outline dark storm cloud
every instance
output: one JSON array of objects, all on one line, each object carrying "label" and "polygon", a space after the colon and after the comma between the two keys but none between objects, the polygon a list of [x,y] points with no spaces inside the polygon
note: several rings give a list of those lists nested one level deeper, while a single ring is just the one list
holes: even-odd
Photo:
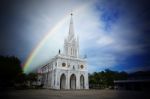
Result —
[{"label": "dark storm cloud", "polygon": [[23,0],[22,2],[7,0],[1,0],[0,3],[0,36],[1,34],[0,38],[0,42],[1,40],[0,45],[1,45],[0,50],[0,54],[7,55],[16,55],[22,58],[23,58],[22,55],[24,55],[25,51],[23,48],[29,45],[26,43],[28,42],[24,41],[24,40],[22,36],[23,36],[22,32],[20,31],[25,29],[22,28],[26,25],[25,17],[24,19],[22,15],[21,16],[21,11],[23,11],[23,8],[17,6],[21,6],[23,4]]},{"label": "dark storm cloud", "polygon": [[1,44],[0,50],[0,54],[5,55],[15,55],[22,59],[24,61],[27,57],[31,50],[35,47],[38,40],[32,44],[28,38],[33,35],[29,32],[29,31],[28,27],[31,21],[28,17],[28,16],[30,13],[34,13],[36,14],[38,9],[36,9],[40,3],[42,1],[38,0],[1,0],[0,3],[0,46]]},{"label": "dark storm cloud", "polygon": [[[30,25],[31,23],[38,24],[40,24],[40,22],[36,20],[34,20],[34,16],[31,20],[28,15],[33,15],[38,16],[41,15],[41,12],[46,13],[46,8],[42,7],[50,5],[50,4],[44,2],[47,2],[50,0],[1,0],[0,3],[0,55],[14,55],[19,57],[24,62],[27,57],[33,48],[38,44],[39,40],[41,40],[43,36],[42,32],[37,33],[39,28],[35,25],[31,28]],[[125,16],[125,18],[123,18],[131,21],[130,22],[130,26],[127,26],[134,30],[133,34],[127,35],[129,34],[124,34],[124,38],[128,38],[128,39],[124,39],[120,38],[125,45],[141,46],[140,48],[134,49],[136,53],[137,52],[142,50],[142,53],[141,53],[137,55],[133,55],[124,60],[119,60],[118,64],[122,65],[123,64],[128,66],[126,67],[131,67],[131,64],[133,67],[144,66],[150,66],[150,51],[149,53],[150,47],[150,15],[150,8],[149,6],[150,4],[148,0],[110,0],[98,0],[97,5],[96,3],[95,8],[99,11],[101,15],[100,20],[104,22],[105,23],[105,27],[104,27],[106,31],[111,34],[111,30],[116,22],[122,17]],[[36,32],[33,32],[38,34],[38,37],[34,37],[32,34],[33,27]],[[124,53],[113,52],[114,56],[120,54],[120,58]],[[92,49],[96,51],[97,52],[101,49]],[[31,42],[32,39],[34,39],[34,42]],[[123,24],[126,20],[125,19],[122,23]],[[120,32],[124,32],[123,30],[121,31],[120,29]],[[92,53],[97,55],[99,55],[96,53]],[[91,49],[88,50],[91,52]],[[117,66],[115,67],[119,69]],[[118,38],[120,35],[119,33]],[[50,2],[53,3],[53,1]],[[58,15],[60,14],[59,12]]]}]

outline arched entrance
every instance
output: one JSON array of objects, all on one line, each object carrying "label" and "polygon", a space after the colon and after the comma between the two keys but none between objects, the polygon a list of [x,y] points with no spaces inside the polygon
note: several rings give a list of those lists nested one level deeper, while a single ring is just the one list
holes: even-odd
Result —
[{"label": "arched entrance", "polygon": [[84,76],[82,74],[80,77],[80,89],[84,89]]},{"label": "arched entrance", "polygon": [[70,77],[70,89],[76,89],[76,78],[75,74],[72,74]]},{"label": "arched entrance", "polygon": [[60,78],[60,89],[65,89],[66,87],[66,78],[65,74],[62,74]]}]

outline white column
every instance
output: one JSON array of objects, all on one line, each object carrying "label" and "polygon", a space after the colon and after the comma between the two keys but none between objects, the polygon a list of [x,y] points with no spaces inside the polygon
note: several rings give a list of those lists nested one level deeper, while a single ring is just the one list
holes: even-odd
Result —
[{"label": "white column", "polygon": [[57,84],[58,80],[58,74],[56,69],[55,74],[55,89],[58,89],[58,82]]},{"label": "white column", "polygon": [[80,89],[80,74],[78,73],[76,73],[76,80],[77,78],[76,85],[76,89]]},{"label": "white column", "polygon": [[89,89],[89,82],[88,77],[88,73],[86,73],[85,76],[86,80],[85,78],[85,84],[84,82],[85,86],[85,89]]},{"label": "white column", "polygon": [[67,70],[66,79],[66,89],[70,89],[70,79],[69,72]]},{"label": "white column", "polygon": [[52,69],[52,71],[51,75],[52,73],[51,78],[51,88],[54,88],[54,71]]},{"label": "white column", "polygon": [[67,82],[68,80],[68,86],[67,84],[69,90],[70,88],[70,72],[68,70],[68,77]]}]

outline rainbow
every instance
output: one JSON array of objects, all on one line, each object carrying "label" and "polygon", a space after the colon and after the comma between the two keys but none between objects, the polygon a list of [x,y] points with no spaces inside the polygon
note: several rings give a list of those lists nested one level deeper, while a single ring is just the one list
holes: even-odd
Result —
[{"label": "rainbow", "polygon": [[[69,14],[66,14],[65,17],[62,18],[50,31],[46,33],[46,34],[43,38],[38,44],[31,52],[27,58],[27,59],[24,64],[23,67],[23,69],[24,73],[28,73],[29,72],[29,68],[32,62],[40,50],[49,38],[50,37],[52,37],[54,33],[56,33],[57,30],[61,28],[61,25],[62,27],[64,23],[66,20],[68,16],[69,18]],[[83,9],[88,5],[86,4],[85,6],[85,4],[81,6],[74,10],[72,11],[76,13],[83,11]]]},{"label": "rainbow", "polygon": [[45,43],[48,39],[49,37],[53,36],[53,35],[64,23],[67,17],[66,15],[61,21],[60,21],[47,33],[46,34],[44,37],[39,43],[31,52],[28,57],[23,67],[23,71],[26,73],[28,70],[31,63],[36,55]]}]

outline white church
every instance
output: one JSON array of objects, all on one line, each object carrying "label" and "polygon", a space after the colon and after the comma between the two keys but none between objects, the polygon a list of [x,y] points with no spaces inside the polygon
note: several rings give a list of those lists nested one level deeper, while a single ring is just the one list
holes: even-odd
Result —
[{"label": "white church", "polygon": [[87,64],[85,59],[84,58],[80,58],[79,47],[79,39],[75,37],[73,23],[73,17],[72,19],[73,14],[71,14],[71,18],[70,23],[68,36],[64,41],[64,48],[63,52],[60,52],[60,49],[57,55],[53,58],[45,65],[40,68],[41,75],[39,78],[40,83],[42,84],[44,88],[57,89],[89,89],[88,73],[87,68]]}]

